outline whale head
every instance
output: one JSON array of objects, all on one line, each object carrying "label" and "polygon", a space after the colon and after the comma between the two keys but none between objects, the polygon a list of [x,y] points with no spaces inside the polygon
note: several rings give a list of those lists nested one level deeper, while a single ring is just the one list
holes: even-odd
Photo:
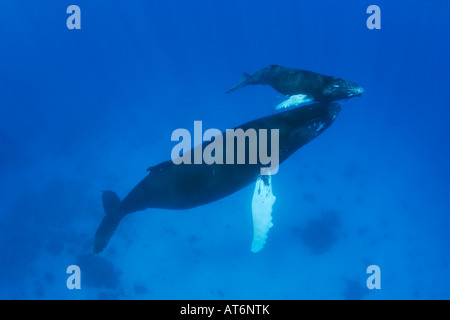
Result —
[{"label": "whale head", "polygon": [[353,82],[338,78],[333,78],[330,82],[326,87],[323,92],[324,96],[329,100],[343,100],[348,99],[353,97],[357,97],[361,96],[364,91],[364,89],[357,84]]}]

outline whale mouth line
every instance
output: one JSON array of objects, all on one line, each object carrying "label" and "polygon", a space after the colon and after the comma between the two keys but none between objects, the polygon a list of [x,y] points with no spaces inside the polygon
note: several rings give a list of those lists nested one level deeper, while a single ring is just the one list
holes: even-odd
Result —
[{"label": "whale mouth line", "polygon": [[361,97],[364,91],[364,89],[360,87],[359,87],[355,89],[350,89],[346,95],[347,98],[357,97]]}]

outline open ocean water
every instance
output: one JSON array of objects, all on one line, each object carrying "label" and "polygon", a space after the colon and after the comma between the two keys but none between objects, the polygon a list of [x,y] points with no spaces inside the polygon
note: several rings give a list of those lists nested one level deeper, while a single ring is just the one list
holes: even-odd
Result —
[{"label": "open ocean water", "polygon": [[[450,299],[450,226],[449,111],[450,1],[401,0],[391,1],[302,1],[298,0],[158,1],[1,1],[0,5],[0,299]],[[113,189],[122,199],[146,174],[146,168],[169,159],[172,148],[171,133],[178,128],[193,130],[194,120],[203,120],[203,127],[225,129],[271,114],[284,97],[268,86],[250,86],[228,95],[224,92],[236,83],[243,72],[251,73],[272,64],[308,70],[357,82],[366,90],[362,96],[344,103],[335,124],[284,162],[272,180],[274,196],[273,221],[265,247],[259,253],[251,253],[252,228],[251,201],[254,185],[216,202],[188,210],[149,209],[124,218],[104,252],[92,254],[94,234],[104,215],[100,191]],[[75,4],[81,9],[81,29],[68,30],[66,7]],[[368,29],[366,9],[373,4],[381,9],[381,29]],[[81,289],[67,289],[69,265],[78,265],[81,271]],[[367,288],[368,266],[379,266],[381,289]]]}]

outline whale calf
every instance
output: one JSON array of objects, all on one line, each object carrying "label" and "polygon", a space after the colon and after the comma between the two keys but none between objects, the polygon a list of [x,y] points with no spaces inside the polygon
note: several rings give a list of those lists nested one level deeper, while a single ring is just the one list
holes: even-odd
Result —
[{"label": "whale calf", "polygon": [[[258,160],[256,163],[234,164],[203,163],[199,164],[174,164],[171,159],[150,168],[149,174],[138,183],[122,201],[113,191],[104,191],[102,196],[105,215],[96,232],[93,251],[98,253],[104,249],[122,219],[128,214],[150,208],[158,208],[178,210],[192,208],[212,202],[228,196],[253,183],[260,177],[261,167],[266,166]],[[333,102],[321,102],[298,108],[291,109],[245,123],[237,127],[243,130],[252,129],[258,130],[263,129],[278,129],[279,135],[279,163],[283,162],[297,150],[315,138],[323,132],[333,123],[341,109],[340,104]],[[250,152],[250,146],[243,140],[246,155]],[[212,142],[207,141],[200,145],[203,150]],[[237,148],[242,146],[235,145],[235,157]],[[267,142],[270,146],[270,135]],[[193,155],[193,148],[189,152]],[[226,157],[225,151],[222,156]]]},{"label": "whale calf", "polygon": [[287,96],[295,98],[288,101],[283,105],[279,105],[278,109],[309,102],[330,101],[336,101],[349,99],[349,98],[361,96],[364,91],[362,87],[355,83],[350,81],[305,70],[284,67],[277,65],[271,65],[258,71],[251,75],[244,73],[239,83],[225,93],[230,93],[248,85],[268,85],[280,93]]}]

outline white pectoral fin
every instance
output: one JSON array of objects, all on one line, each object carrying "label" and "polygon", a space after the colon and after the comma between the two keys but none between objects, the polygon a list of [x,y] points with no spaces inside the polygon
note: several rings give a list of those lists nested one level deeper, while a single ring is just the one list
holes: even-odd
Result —
[{"label": "white pectoral fin", "polygon": [[278,110],[288,108],[295,107],[312,102],[314,98],[308,95],[303,94],[299,94],[297,95],[293,95],[278,105],[277,104],[276,110]]},{"label": "white pectoral fin", "polygon": [[273,226],[272,221],[272,208],[276,198],[272,193],[271,180],[271,175],[258,176],[252,200],[252,209],[254,233],[251,251],[255,253],[259,251],[264,247],[269,229]]}]

